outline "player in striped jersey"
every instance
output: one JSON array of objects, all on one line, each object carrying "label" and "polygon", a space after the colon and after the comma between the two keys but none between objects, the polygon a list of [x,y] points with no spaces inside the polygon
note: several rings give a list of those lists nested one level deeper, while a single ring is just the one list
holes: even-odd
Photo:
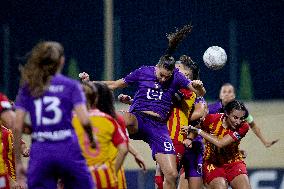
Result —
[{"label": "player in striped jersey", "polygon": [[[113,109],[113,99],[111,91],[107,87],[106,85],[101,85],[97,84],[100,88],[91,83],[84,83],[83,86],[84,90],[87,100],[89,111],[90,119],[93,124],[93,132],[95,133],[97,141],[97,148],[95,149],[90,148],[90,146],[86,145],[85,140],[86,136],[78,120],[75,115],[72,122],[79,140],[79,143],[92,175],[98,189],[113,189],[118,188],[117,175],[127,153],[127,138],[121,129],[117,121],[112,116],[105,113],[96,108],[96,104],[108,103],[105,108]],[[97,98],[102,89],[104,93],[104,97],[107,102],[102,102],[102,99]],[[100,92],[97,90],[101,90]]]},{"label": "player in striped jersey", "polygon": [[[185,151],[185,147],[183,142],[186,138],[184,136],[181,131],[181,127],[189,124],[190,119],[193,120],[197,120],[203,115],[204,111],[204,103],[197,98],[195,93],[187,89],[180,89],[176,96],[176,100],[167,123],[169,134],[174,146],[177,155],[176,160],[177,158],[178,171],[182,168],[184,162],[183,158]],[[202,138],[200,137],[194,140],[194,150],[191,149],[187,150],[187,154],[191,158],[186,160],[192,163],[187,163],[186,172],[187,179],[190,183],[191,188],[200,188],[201,183],[202,185],[201,173],[197,173],[198,165],[202,165],[202,159],[203,151]],[[194,80],[199,78],[199,68],[197,64],[191,60],[191,58],[185,55],[180,56],[180,61],[177,61],[175,66],[179,69],[179,71],[189,79]],[[156,171],[155,180],[156,188],[163,189],[163,175],[158,164],[156,164]],[[187,180],[184,180],[185,175],[183,169],[179,172],[181,173],[180,177],[179,188],[188,188]],[[132,100],[130,96],[122,94],[118,96],[120,101],[127,104],[131,104]],[[196,160],[198,156],[200,160]],[[191,143],[193,141],[187,141]]]},{"label": "player in striped jersey", "polygon": [[[224,83],[226,84],[223,84],[220,90],[219,96],[219,100],[212,104],[210,104],[208,105],[209,111],[210,114],[217,113],[223,113],[224,111],[224,106],[229,102],[235,99],[236,97],[236,93],[235,89],[233,85],[229,83]],[[246,121],[250,124],[249,125],[253,132],[263,144],[264,146],[268,148],[270,147],[279,141],[279,139],[273,140],[267,140],[262,133],[260,128],[257,125],[254,120],[253,116],[249,113],[247,119],[246,117]]]},{"label": "player in striped jersey", "polygon": [[208,114],[205,119],[201,124],[201,129],[191,126],[189,127],[201,136],[206,140],[206,144],[203,167],[204,181],[208,186],[210,188],[227,188],[227,183],[233,188],[238,189],[243,188],[250,189],[251,187],[249,183],[246,166],[239,148],[241,139],[245,136],[249,129],[249,125],[244,119],[248,113],[243,103],[236,100],[233,100],[224,107],[225,113],[223,114]]}]

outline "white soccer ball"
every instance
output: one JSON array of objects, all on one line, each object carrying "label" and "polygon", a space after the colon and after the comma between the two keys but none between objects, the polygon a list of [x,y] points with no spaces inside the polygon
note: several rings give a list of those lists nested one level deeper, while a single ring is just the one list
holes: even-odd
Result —
[{"label": "white soccer ball", "polygon": [[211,46],[204,52],[203,56],[203,60],[206,66],[211,69],[216,70],[220,69],[226,64],[227,60],[227,55],[224,49],[218,46]]}]

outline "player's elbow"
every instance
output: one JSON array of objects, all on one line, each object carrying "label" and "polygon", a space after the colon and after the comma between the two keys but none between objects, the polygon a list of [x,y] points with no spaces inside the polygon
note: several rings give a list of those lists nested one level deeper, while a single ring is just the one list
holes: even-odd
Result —
[{"label": "player's elbow", "polygon": [[119,145],[118,150],[121,155],[126,156],[129,150],[126,143],[122,143],[124,144]]}]

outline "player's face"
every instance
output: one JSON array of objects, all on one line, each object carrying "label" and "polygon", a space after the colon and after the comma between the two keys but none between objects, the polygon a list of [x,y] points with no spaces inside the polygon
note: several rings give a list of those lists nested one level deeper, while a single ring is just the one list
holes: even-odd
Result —
[{"label": "player's face", "polygon": [[235,99],[235,92],[233,86],[229,85],[225,85],[227,86],[223,86],[220,91],[219,97],[222,101],[223,105],[225,105],[229,102],[230,102]]},{"label": "player's face", "polygon": [[169,71],[162,67],[156,67],[156,76],[159,82],[162,83],[170,79],[172,75],[173,72],[171,71]]},{"label": "player's face", "polygon": [[227,119],[228,117],[227,121],[230,127],[233,127],[231,128],[235,129],[240,125],[243,120],[245,115],[245,111],[241,110],[237,110],[233,109],[229,115],[226,116],[228,116]]},{"label": "player's face", "polygon": [[179,72],[183,74],[187,79],[191,79],[191,81],[193,76],[192,71],[191,69],[187,69],[183,66],[185,65],[180,64],[176,64],[175,67],[178,68]]}]

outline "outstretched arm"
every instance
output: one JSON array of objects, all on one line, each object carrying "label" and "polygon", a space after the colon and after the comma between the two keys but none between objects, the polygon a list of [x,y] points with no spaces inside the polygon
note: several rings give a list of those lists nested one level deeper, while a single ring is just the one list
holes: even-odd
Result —
[{"label": "outstretched arm", "polygon": [[260,129],[255,123],[253,120],[250,124],[249,122],[250,127],[254,133],[263,144],[266,148],[271,147],[271,146],[279,141],[279,139],[278,139],[271,141],[267,141],[263,135]]},{"label": "outstretched arm", "polygon": [[[110,81],[99,81],[104,83],[112,90],[119,88],[123,88],[127,87],[127,85],[123,79],[118,79],[120,80]],[[79,74],[79,78],[83,81],[90,81],[89,74],[85,72],[83,72]],[[98,81],[94,81],[92,82],[96,82]]]},{"label": "outstretched arm", "polygon": [[218,139],[217,137],[213,136],[202,130],[192,126],[190,126],[190,129],[195,132],[201,136],[206,140],[213,144],[219,148],[222,148],[234,142],[234,139],[229,135],[228,134],[223,137],[222,139]]}]

